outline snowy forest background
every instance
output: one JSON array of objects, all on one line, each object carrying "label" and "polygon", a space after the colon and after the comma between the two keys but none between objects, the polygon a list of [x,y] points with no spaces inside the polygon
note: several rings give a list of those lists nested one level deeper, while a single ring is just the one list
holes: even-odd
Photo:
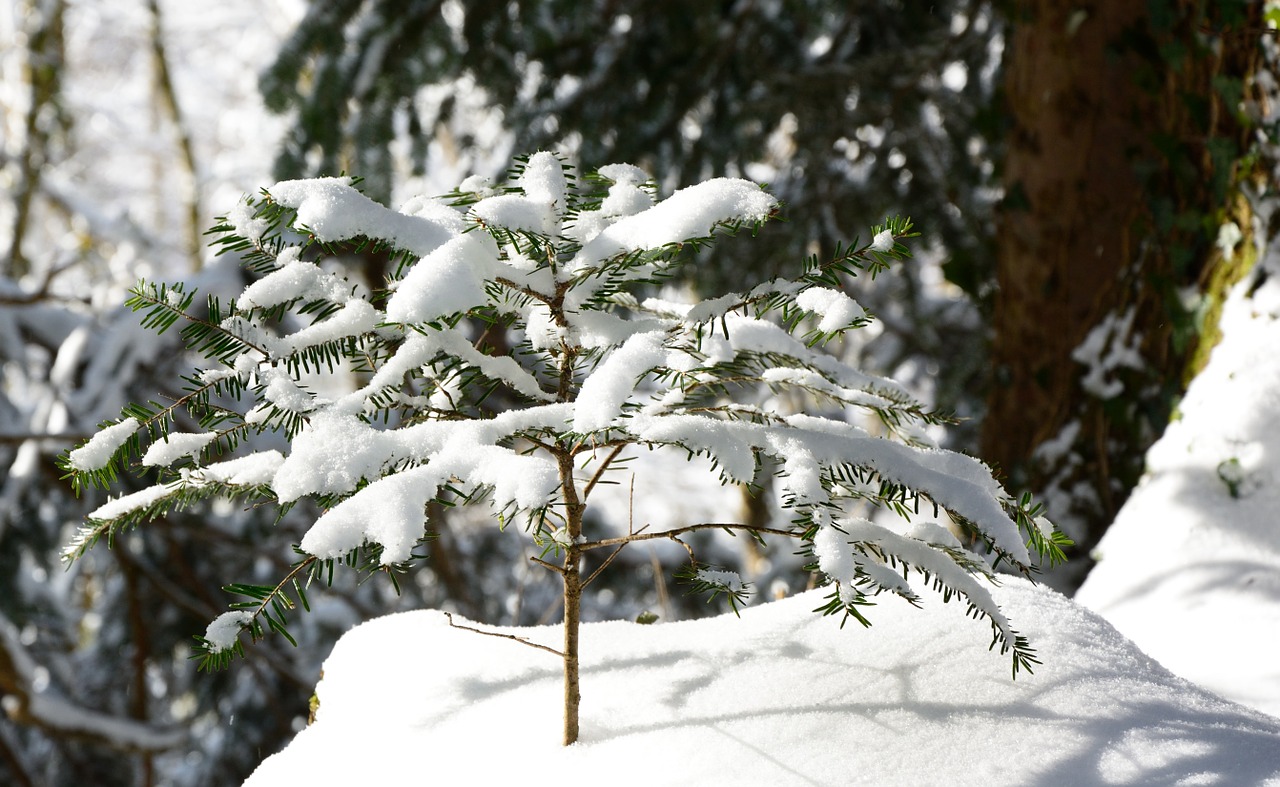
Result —
[{"label": "snowy forest background", "polygon": [[[588,167],[628,160],[658,175],[663,193],[720,174],[767,182],[789,219],[747,245],[723,242],[684,285],[704,295],[787,271],[897,212],[912,216],[923,235],[916,260],[850,290],[880,321],[840,352],[962,419],[933,437],[997,467],[1010,491],[1033,490],[1078,544],[1072,563],[1045,581],[1070,595],[1085,580],[1095,549],[1147,467],[1147,456],[1216,342],[1223,303],[1238,281],[1261,289],[1274,233],[1274,4],[1196,0],[1083,4],[1048,0],[964,1],[818,2],[647,3],[314,1],[186,3],[8,0],[0,7],[2,144],[0,210],[0,465],[0,693],[11,724],[0,725],[0,782],[18,784],[236,784],[307,722],[308,701],[332,642],[353,624],[399,609],[444,608],[496,626],[555,622],[557,590],[549,580],[517,568],[530,544],[471,521],[484,512],[433,510],[431,557],[403,578],[398,596],[388,583],[341,576],[294,625],[299,647],[268,637],[227,671],[197,674],[190,639],[227,607],[226,581],[270,582],[288,569],[294,544],[319,512],[300,505],[276,524],[273,511],[218,504],[173,515],[63,569],[62,548],[103,493],[75,497],[53,460],[131,402],[170,396],[189,365],[174,337],[144,331],[122,302],[137,279],[192,280],[204,291],[233,296],[249,281],[233,259],[213,257],[201,234],[245,194],[283,177],[354,173],[369,196],[394,206],[417,194],[441,194],[471,174],[501,178],[513,155],[548,148]],[[668,583],[684,554],[678,549],[625,553],[587,601],[587,620],[633,619],[646,609],[674,621],[718,611]],[[730,505],[763,522],[770,500],[683,484],[678,459],[667,482],[636,488],[635,502],[654,522]],[[738,540],[699,547],[768,592],[796,592],[809,581],[790,551],[764,552]],[[1245,475],[1225,465],[1227,500],[1259,483],[1259,457],[1242,452]],[[387,259],[353,252],[344,261],[354,276],[380,282]],[[1256,546],[1277,541],[1264,512]],[[626,496],[607,514],[626,526]],[[1274,563],[1260,583],[1275,601]],[[1148,560],[1176,560],[1153,547]]]}]

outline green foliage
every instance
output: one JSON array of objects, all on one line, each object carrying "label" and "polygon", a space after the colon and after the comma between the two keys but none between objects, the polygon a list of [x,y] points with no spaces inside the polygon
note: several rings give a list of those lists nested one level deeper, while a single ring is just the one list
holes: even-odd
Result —
[{"label": "green foliage", "polygon": [[[225,588],[239,600],[201,638],[200,668],[221,668],[243,652],[239,631],[257,639],[273,631],[294,644],[289,617],[308,608],[311,582],[331,583],[337,566],[392,578],[418,557],[427,506],[489,505],[500,528],[517,521],[541,551],[534,561],[564,578],[566,598],[592,582],[628,544],[660,536],[684,545],[691,562],[677,574],[695,592],[739,610],[752,589],[738,574],[702,565],[686,535],[703,529],[799,541],[815,559],[811,567],[839,587],[840,609],[861,622],[868,597],[886,591],[920,604],[905,578],[914,572],[944,597],[963,596],[971,616],[990,618],[1000,652],[1013,651],[1014,673],[1035,663],[1034,653],[969,576],[996,580],[987,562],[936,527],[908,537],[869,522],[834,553],[825,546],[867,506],[913,520],[945,512],[968,544],[1024,575],[1061,558],[1062,541],[1029,498],[1009,499],[976,461],[931,448],[925,428],[950,422],[894,382],[845,365],[820,347],[872,319],[843,290],[853,276],[873,276],[910,255],[905,241],[917,236],[909,219],[893,218],[872,228],[872,242],[843,246],[830,259],[811,258],[799,274],[687,306],[647,297],[691,260],[692,253],[777,216],[777,201],[747,181],[724,179],[694,186],[650,208],[656,191],[629,169],[579,179],[550,153],[519,161],[507,187],[484,193],[457,191],[410,217],[372,204],[344,180],[281,183],[244,202],[218,224],[220,249],[239,255],[259,278],[234,301],[200,301],[183,286],[140,283],[128,303],[157,332],[183,321],[182,340],[209,368],[184,376],[184,394],[172,402],[129,405],[118,426],[60,459],[73,484],[107,486],[128,466],[151,476],[152,485],[97,509],[67,552],[74,559],[100,539],[216,497],[288,508],[307,498],[323,513],[296,548],[300,557],[278,583],[238,582]],[[583,519],[592,491],[626,460],[625,449],[660,447],[708,457],[725,483],[754,485],[762,460],[774,461],[791,524],[784,528],[733,522],[688,524],[660,534],[612,535]],[[386,288],[371,294],[319,262],[352,249],[391,255]],[[586,552],[612,550],[586,581],[577,578]],[[760,396],[767,393],[840,418],[792,412]],[[876,436],[846,421],[849,412],[878,429]]]},{"label": "green foliage", "polygon": [[722,597],[736,616],[739,614],[739,607],[747,602],[752,593],[752,587],[750,583],[743,582],[736,572],[722,570],[691,563],[675,573],[675,578],[687,582],[689,594],[705,595],[708,603]]}]

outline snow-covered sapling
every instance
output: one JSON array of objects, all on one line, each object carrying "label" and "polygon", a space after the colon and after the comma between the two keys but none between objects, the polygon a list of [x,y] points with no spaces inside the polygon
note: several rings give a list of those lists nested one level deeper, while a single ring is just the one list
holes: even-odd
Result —
[{"label": "snow-covered sapling", "polygon": [[[611,557],[629,544],[657,538],[677,540],[694,531],[716,529],[798,541],[833,590],[822,610],[862,621],[868,596],[888,590],[918,604],[911,570],[991,624],[994,646],[1012,654],[1014,674],[1036,662],[1033,649],[1011,626],[980,579],[994,580],[993,563],[1030,573],[1041,559],[1060,559],[1059,539],[1026,499],[1012,500],[978,460],[923,444],[921,427],[939,419],[894,382],[850,368],[818,346],[871,319],[841,288],[841,279],[906,257],[910,220],[894,219],[872,229],[872,242],[808,261],[800,275],[690,305],[646,296],[703,245],[743,228],[756,229],[779,211],[777,201],[753,182],[712,179],[658,201],[647,173],[618,163],[576,181],[553,154],[537,153],[517,165],[510,185],[499,190],[468,181],[446,199],[413,199],[396,212],[373,203],[346,177],[282,182],[241,203],[215,229],[224,250],[238,252],[259,277],[228,305],[209,298],[198,310],[184,285],[140,284],[129,302],[147,326],[163,330],[181,319],[186,343],[211,365],[187,378],[187,395],[169,404],[134,405],[62,461],[77,486],[108,486],[124,464],[156,469],[153,485],[97,508],[66,553],[73,559],[102,537],[213,495],[289,506],[310,497],[323,512],[297,545],[301,558],[277,586],[232,585],[247,598],[211,624],[201,641],[207,666],[223,665],[243,649],[241,633],[286,632],[286,612],[306,602],[305,584],[342,564],[369,569],[400,567],[424,538],[427,506],[487,500],[500,524],[516,523],[545,550],[534,560],[562,581],[564,694],[564,742],[578,739],[580,600],[593,578],[582,574],[583,555],[601,549]],[[594,490],[631,447],[673,446],[712,459],[725,483],[751,485],[763,460],[776,467],[782,505],[794,514],[788,527],[772,527],[728,521],[692,523],[662,532],[597,530],[584,517]],[[787,412],[759,402],[765,389],[799,391],[837,411],[873,413],[884,425],[874,435],[842,419]],[[390,258],[386,288],[371,292],[325,264],[327,256],[352,245]],[[736,574],[698,563],[692,549],[685,573],[697,588],[741,602],[749,589]],[[858,515],[878,506],[899,511],[946,511],[953,529],[923,520],[895,529]],[[253,447],[265,431],[284,437],[285,450]],[[332,383],[336,369],[355,382],[342,390]]]}]

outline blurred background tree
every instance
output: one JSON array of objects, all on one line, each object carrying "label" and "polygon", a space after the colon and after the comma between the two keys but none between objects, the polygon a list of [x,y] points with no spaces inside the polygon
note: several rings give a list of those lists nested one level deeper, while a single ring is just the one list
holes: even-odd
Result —
[{"label": "blurred background tree", "polygon": [[1180,397],[1216,342],[1218,313],[1227,290],[1253,266],[1259,241],[1248,197],[1271,189],[1257,145],[1266,138],[1256,124],[1263,97],[1261,36],[1275,33],[1263,25],[1263,3],[1246,1],[1160,0],[1148,3],[1080,3],[1063,0],[1018,0],[1007,7],[1012,26],[1005,75],[1009,129],[1003,162],[1003,198],[998,225],[989,386],[979,452],[1004,470],[1013,488],[1029,488],[1043,496],[1052,515],[1079,543],[1060,586],[1077,588],[1092,562],[1089,554],[1143,473],[1145,450],[1160,436]]}]

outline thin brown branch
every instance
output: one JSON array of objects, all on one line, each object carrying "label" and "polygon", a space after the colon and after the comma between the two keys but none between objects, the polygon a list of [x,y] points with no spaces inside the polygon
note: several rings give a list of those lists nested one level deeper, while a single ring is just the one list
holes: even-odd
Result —
[{"label": "thin brown branch", "polygon": [[563,575],[565,571],[564,567],[553,564],[534,556],[530,556],[529,560],[540,565],[547,569]]},{"label": "thin brown branch", "polygon": [[659,606],[668,620],[674,619],[668,590],[663,567],[655,550],[651,548],[649,552],[649,557],[654,579],[654,584]]},{"label": "thin brown branch", "polygon": [[599,450],[603,448],[612,448],[620,446],[624,448],[627,446],[637,444],[634,440],[619,439],[600,442],[586,441],[574,445],[571,450],[571,454],[575,457],[583,453]]},{"label": "thin brown branch", "polygon": [[800,537],[800,533],[788,530],[737,523],[701,523],[659,532],[635,533],[617,537],[585,542],[579,546],[582,551],[586,551],[642,541],[665,538],[678,540],[678,536],[701,530],[716,529],[730,531],[737,530],[760,535],[774,535],[795,538]]},{"label": "thin brown branch", "polygon": [[[631,476],[628,505],[628,535],[633,535],[646,529],[649,525],[642,526],[638,532],[634,527],[634,503],[635,477],[634,472]],[[605,560],[586,580],[583,584],[583,589],[588,585],[616,559],[627,543],[623,543],[618,546]]]},{"label": "thin brown branch", "polygon": [[451,613],[445,612],[444,614],[448,620],[450,627],[472,632],[483,635],[512,640],[533,648],[545,651],[557,656],[564,659],[563,653],[547,646],[533,642],[525,638],[514,635],[487,631],[467,626],[456,624],[453,619]]},{"label": "thin brown branch", "polygon": [[293,568],[271,591],[251,613],[254,619],[265,610],[268,605],[278,597],[283,597],[286,607],[292,608],[293,604],[283,593],[285,586],[319,559],[312,554],[297,564]]},{"label": "thin brown branch", "polygon": [[689,558],[691,564],[696,566],[697,560],[692,547],[687,543],[679,538],[678,535],[671,533],[666,533],[667,537],[684,548],[688,554]]},{"label": "thin brown branch", "polygon": [[493,281],[499,284],[547,305],[551,305],[553,301],[552,297],[515,282],[504,277],[496,277]]},{"label": "thin brown branch", "polygon": [[582,499],[586,500],[600,479],[612,463],[626,447],[627,443],[623,442],[616,445],[593,475],[587,484],[582,494]]},{"label": "thin brown branch", "polygon": [[[618,545],[609,555],[600,566],[595,569],[582,584],[583,589],[587,586],[612,563],[622,550],[631,541],[627,541]],[[635,532],[630,535],[636,535]],[[641,530],[645,529],[642,526]]]}]

